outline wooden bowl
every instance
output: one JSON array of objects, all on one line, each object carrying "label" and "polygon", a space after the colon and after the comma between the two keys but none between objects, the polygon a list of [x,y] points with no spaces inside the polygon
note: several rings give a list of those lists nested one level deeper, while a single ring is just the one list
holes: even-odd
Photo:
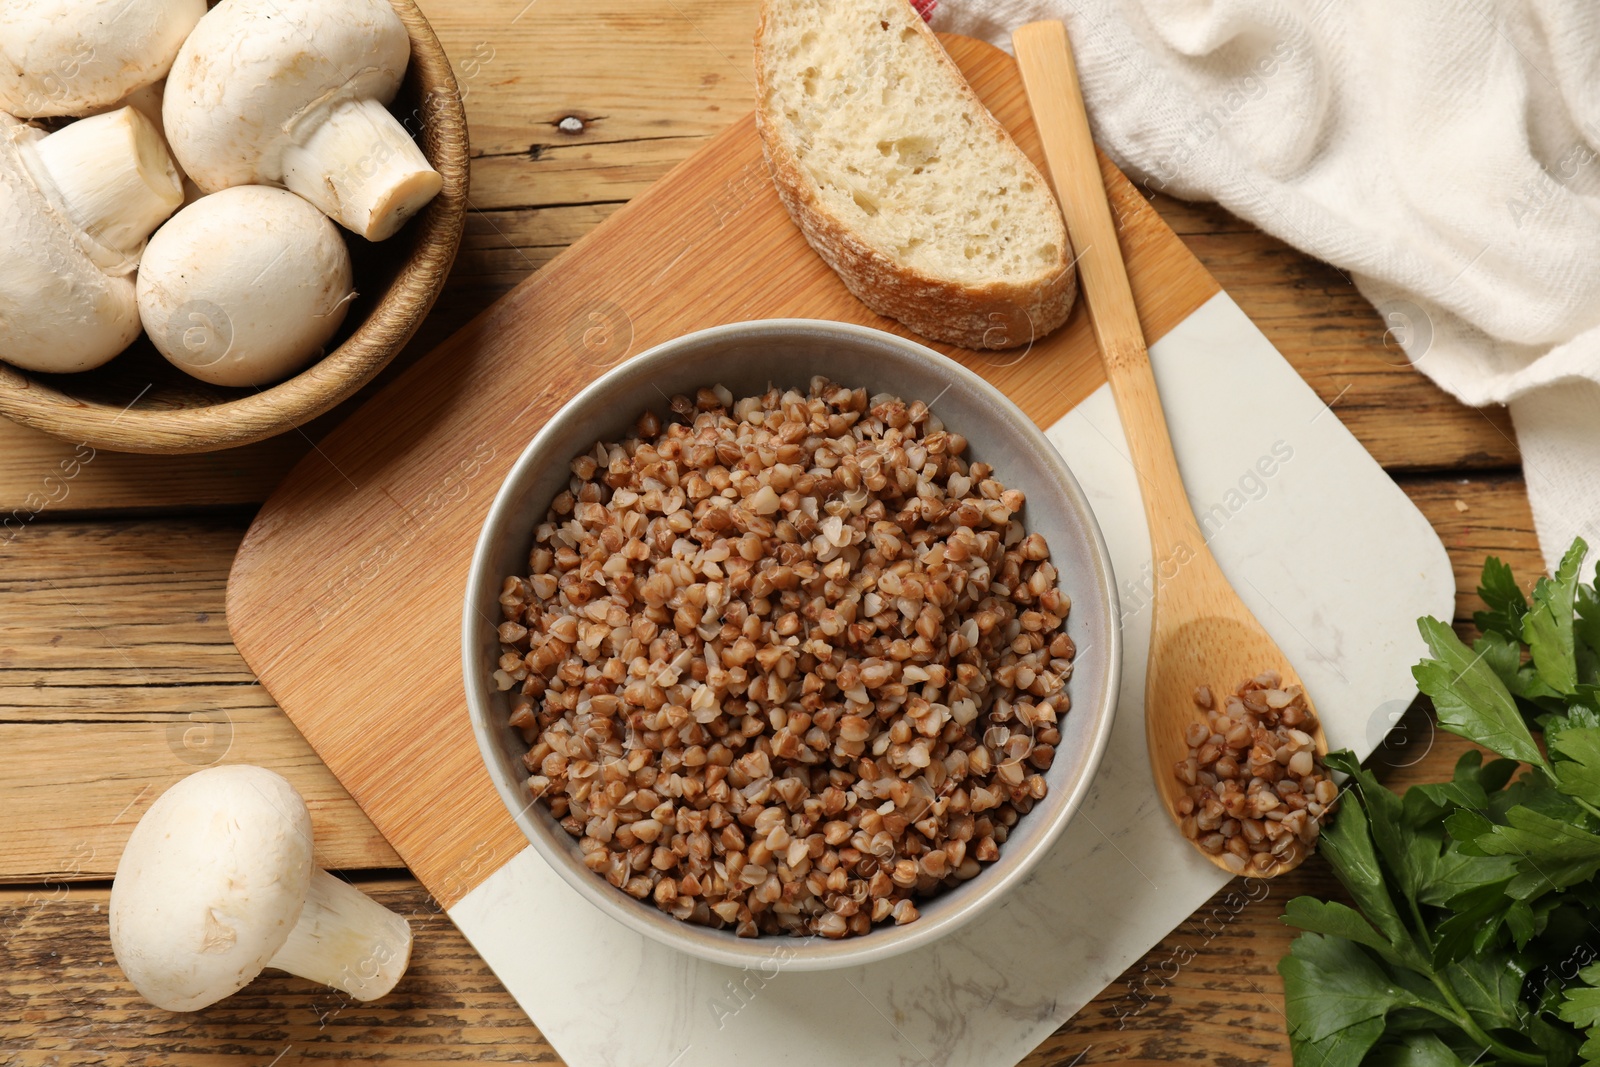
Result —
[{"label": "wooden bowl", "polygon": [[468,190],[468,133],[460,93],[448,58],[424,16],[411,0],[391,0],[411,36],[411,59],[405,82],[391,109],[415,136],[425,155],[443,177],[443,188],[426,209],[389,240],[375,245],[342,230],[350,248],[358,296],[329,354],[290,379],[265,388],[239,389],[213,386],[187,376],[168,363],[145,337],[102,368],[73,375],[32,373],[0,362],[0,414],[67,441],[113,451],[170,454],[205,452],[237,447],[280,434],[329,411],[371,381],[415,333],[441,291],[456,254],[464,227]]}]

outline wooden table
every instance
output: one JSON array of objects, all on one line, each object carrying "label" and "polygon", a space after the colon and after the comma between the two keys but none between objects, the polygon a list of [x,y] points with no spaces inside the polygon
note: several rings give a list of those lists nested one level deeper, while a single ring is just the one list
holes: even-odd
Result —
[{"label": "wooden table", "polygon": [[[424,1064],[469,1060],[559,1062],[558,1058],[252,677],[229,640],[222,599],[231,558],[257,504],[340,412],[302,432],[235,452],[172,459],[108,454],[62,444],[0,420],[0,903],[0,1063],[22,1067],[50,1064],[290,1065],[335,1059]],[[447,292],[411,352],[420,355],[751,107],[750,46],[757,0],[423,0],[464,86],[473,134],[473,215]],[[374,1006],[351,1003],[296,978],[266,978],[200,1015],[172,1016],[140,1001],[114,964],[105,932],[109,881],[128,831],[155,796],[183,775],[215,761],[260,763],[288,775],[313,806],[321,865],[342,871],[412,921],[418,939],[411,972],[392,996]],[[1257,324],[1430,518],[1450,552],[1461,588],[1457,625],[1468,629],[1481,557],[1495,552],[1528,578],[1541,568],[1509,419],[1458,405],[1410,368],[1382,321],[1343,275],[1216,209],[1157,197],[1156,207]],[[1223,1064],[1289,1064],[1277,964],[1292,935],[1278,920],[1291,895],[1338,891],[1320,860],[1251,899],[1236,882],[1034,1052],[1029,1066],[1190,1061]],[[1446,776],[1462,743],[1434,733],[1426,708],[1414,707],[1402,722],[1403,737],[1375,757],[1394,785]]]}]

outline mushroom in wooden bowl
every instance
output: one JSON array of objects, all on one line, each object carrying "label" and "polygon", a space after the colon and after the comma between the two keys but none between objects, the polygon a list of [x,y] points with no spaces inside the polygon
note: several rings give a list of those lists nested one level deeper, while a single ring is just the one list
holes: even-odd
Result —
[{"label": "mushroom in wooden bowl", "polygon": [[[103,312],[48,264],[0,275],[0,414],[61,438],[109,450],[171,454],[227,449],[274,436],[322,415],[371,381],[415,333],[442,289],[465,226],[469,146],[461,96],[447,56],[413,0],[224,0],[199,20],[166,72],[163,139],[141,142],[139,175],[176,163],[191,181],[190,203],[154,232],[149,249],[164,254],[136,279],[144,335],[107,362],[104,353],[72,360],[69,347],[51,348],[50,334],[93,314],[112,315],[123,330],[133,279],[125,261],[98,260],[110,282],[85,274],[115,307]],[[95,224],[80,224],[88,209],[51,188],[35,196],[37,146],[81,124],[48,135],[0,116],[0,151],[18,143],[16,175],[0,174],[0,220],[26,217],[33,199],[47,203],[80,245],[97,248]],[[348,251],[330,246],[329,237],[280,201],[293,194],[324,215]],[[29,335],[18,323],[26,304],[54,303],[60,323],[48,319]],[[239,219],[236,233],[226,238],[228,213],[211,200],[225,196]],[[120,192],[94,189],[96,210]],[[115,330],[98,330],[102,349]],[[148,254],[140,239],[131,255]]]}]

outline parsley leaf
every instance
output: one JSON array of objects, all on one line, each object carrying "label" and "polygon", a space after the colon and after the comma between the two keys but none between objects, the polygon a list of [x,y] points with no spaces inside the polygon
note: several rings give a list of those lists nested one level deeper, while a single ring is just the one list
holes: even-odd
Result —
[{"label": "parsley leaf", "polygon": [[1504,756],[1544,767],[1545,762],[1505,684],[1483,660],[1483,655],[1471,653],[1447,625],[1431,618],[1422,618],[1417,625],[1435,657],[1415,665],[1412,672],[1421,690],[1433,699],[1441,727],[1476,742]]},{"label": "parsley leaf", "polygon": [[1590,1028],[1600,1022],[1600,988],[1586,986],[1566,991],[1564,1001],[1559,1014],[1563,1020],[1581,1028]]},{"label": "parsley leaf", "polygon": [[1515,641],[1521,638],[1523,617],[1529,610],[1528,602],[1517,584],[1509,566],[1496,557],[1489,557],[1485,562],[1477,593],[1489,610],[1476,613],[1473,618],[1476,626],[1485,633],[1494,632]]},{"label": "parsley leaf", "polygon": [[[1361,805],[1351,804],[1341,810],[1332,827],[1321,835],[1320,851],[1328,860],[1367,918],[1391,944],[1399,944],[1409,936],[1389,891],[1373,845],[1366,814]],[[1337,766],[1337,760],[1330,755],[1329,766]]]},{"label": "parsley leaf", "polygon": [[1412,669],[1419,686],[1433,700],[1441,726],[1500,755],[1487,763],[1476,748],[1461,757],[1449,782],[1417,784],[1398,797],[1348,753],[1331,753],[1326,764],[1349,777],[1336,817],[1320,848],[1355,905],[1298,897],[1289,903],[1284,920],[1305,930],[1281,962],[1292,1051],[1298,1067],[1511,1067],[1600,1067],[1600,954],[1600,590],[1577,579],[1585,548],[1580,540],[1564,557],[1554,576],[1537,582],[1529,602],[1504,563],[1488,561],[1480,591],[1487,609],[1475,617],[1482,633],[1470,651],[1445,622],[1418,620],[1431,654]]},{"label": "parsley leaf", "polygon": [[1335,1032],[1322,1039],[1312,1040],[1298,1035],[1291,1029],[1290,1036],[1291,1053],[1295,1064],[1319,1067],[1358,1067],[1367,1062],[1367,1054],[1384,1032],[1385,1023],[1383,1018],[1372,1018]]},{"label": "parsley leaf", "polygon": [[1541,679],[1551,688],[1563,694],[1573,694],[1577,684],[1577,668],[1574,647],[1574,613],[1579,568],[1588,549],[1582,538],[1576,540],[1561,561],[1554,578],[1540,578],[1533,592],[1533,605],[1522,620],[1522,639],[1529,646],[1533,662]]},{"label": "parsley leaf", "polygon": [[[1600,684],[1600,596],[1593,585],[1578,584],[1575,597],[1575,607],[1576,617],[1574,621],[1575,651],[1580,664],[1579,675],[1580,681],[1592,685]],[[1600,583],[1600,564],[1597,564],[1596,580]]]},{"label": "parsley leaf", "polygon": [[1542,711],[1560,713],[1565,710],[1565,702],[1561,693],[1552,688],[1540,677],[1532,663],[1523,663],[1523,646],[1516,641],[1493,632],[1483,634],[1474,644],[1473,649],[1494,672],[1513,696],[1529,702]]},{"label": "parsley leaf", "polygon": [[1303,896],[1292,899],[1286,907],[1283,921],[1303,930],[1331,935],[1369,947],[1391,962],[1401,962],[1393,945],[1356,911],[1341,903]]},{"label": "parsley leaf", "polygon": [[1565,888],[1593,878],[1600,869],[1600,836],[1527,807],[1518,806],[1507,812],[1507,824],[1493,826],[1489,832],[1478,837],[1474,844],[1487,855],[1508,856],[1521,861],[1522,870],[1507,886],[1507,894],[1514,899],[1526,900],[1553,889]]},{"label": "parsley leaf", "polygon": [[1423,1032],[1406,1035],[1398,1044],[1388,1045],[1375,1051],[1366,1062],[1374,1067],[1464,1067],[1465,1061],[1435,1033]]},{"label": "parsley leaf", "polygon": [[1434,931],[1436,960],[1440,965],[1478,953],[1496,939],[1513,903],[1507,894],[1507,888],[1514,873],[1514,865],[1508,860],[1502,860],[1512,873],[1497,881],[1471,886],[1450,899],[1447,906],[1452,914],[1438,922]]},{"label": "parsley leaf", "polygon": [[1278,969],[1284,981],[1286,1003],[1292,1021],[1291,1036],[1317,1042],[1356,1024],[1383,1017],[1394,1007],[1415,1005],[1413,996],[1393,982],[1379,964],[1354,943],[1336,938],[1308,932],[1296,938],[1287,957],[1280,961]]},{"label": "parsley leaf", "polygon": [[1518,1026],[1522,1010],[1520,995],[1526,972],[1515,964],[1508,950],[1473,954],[1451,965],[1446,973],[1461,1002],[1485,1029],[1514,1029]]},{"label": "parsley leaf", "polygon": [[1552,737],[1547,735],[1547,742],[1553,753],[1559,757],[1554,764],[1558,787],[1563,793],[1600,805],[1600,728],[1566,728]]},{"label": "parsley leaf", "polygon": [[1534,1014],[1528,1019],[1527,1032],[1546,1057],[1547,1067],[1567,1067],[1576,1062],[1579,1052],[1580,1038],[1570,1026],[1566,1025],[1554,1015]]},{"label": "parsley leaf", "polygon": [[1600,728],[1600,714],[1587,703],[1593,695],[1593,686],[1579,685],[1579,693],[1584,703],[1571,705],[1564,714],[1552,714],[1540,716],[1538,721],[1548,747],[1553,747],[1558,736],[1570,729],[1585,728]]}]

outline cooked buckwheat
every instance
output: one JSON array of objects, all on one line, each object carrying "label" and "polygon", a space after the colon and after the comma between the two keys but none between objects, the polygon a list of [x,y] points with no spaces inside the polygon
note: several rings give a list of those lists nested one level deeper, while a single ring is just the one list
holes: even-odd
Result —
[{"label": "cooked buckwheat", "polygon": [[1339,791],[1323,766],[1312,736],[1316,721],[1300,686],[1281,687],[1281,677],[1274,671],[1242,682],[1219,709],[1208,686],[1197,689],[1193,700],[1205,719],[1191,722],[1186,737],[1190,757],[1175,764],[1174,773],[1187,789],[1176,805],[1182,832],[1207,852],[1220,857],[1231,872],[1269,875],[1296,864],[1314,849],[1324,820],[1334,807]]},{"label": "cooked buckwheat", "polygon": [[629,437],[574,458],[571,479],[534,533],[527,574],[504,579],[498,686],[513,692],[511,722],[527,739],[528,788],[578,842],[588,867],[622,890],[686,921],[737,931],[842,937],[918,918],[915,900],[974,877],[997,857],[1013,825],[1045,796],[1075,651],[1063,625],[1070,609],[1042,536],[1022,529],[1023,493],[1004,487],[923,404],[843,388],[818,377],[806,392],[773,390],[737,401],[722,386],[672,398],[666,422],[646,411]]}]

